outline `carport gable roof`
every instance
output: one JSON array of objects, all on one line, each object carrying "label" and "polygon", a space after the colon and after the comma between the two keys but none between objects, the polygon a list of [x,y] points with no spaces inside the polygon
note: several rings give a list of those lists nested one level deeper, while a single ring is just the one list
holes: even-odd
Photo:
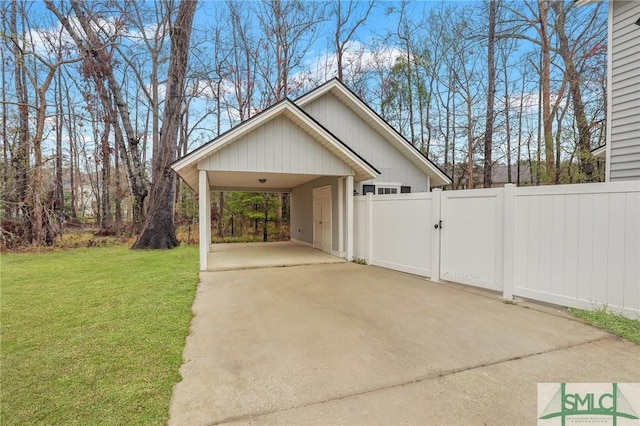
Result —
[{"label": "carport gable roof", "polygon": [[431,185],[434,186],[446,185],[451,183],[451,179],[436,165],[406,139],[392,126],[388,123],[361,99],[338,79],[335,78],[322,85],[302,96],[294,101],[296,105],[303,107],[308,104],[329,92],[335,96],[382,136],[386,140],[420,169],[431,178]]},{"label": "carport gable roof", "polygon": [[194,191],[198,193],[198,163],[238,140],[260,126],[279,116],[283,115],[311,136],[325,148],[353,169],[357,181],[363,180],[374,179],[380,174],[378,170],[303,110],[288,99],[284,99],[246,121],[241,123],[171,164],[173,169]]}]

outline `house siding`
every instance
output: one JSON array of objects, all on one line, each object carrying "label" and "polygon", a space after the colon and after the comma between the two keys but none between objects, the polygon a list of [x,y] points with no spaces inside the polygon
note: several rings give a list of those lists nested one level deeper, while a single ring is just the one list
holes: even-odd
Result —
[{"label": "house siding", "polygon": [[323,177],[292,189],[291,196],[291,218],[290,233],[292,239],[312,244],[313,242],[313,189],[329,185],[331,186],[332,220],[332,250],[337,252],[339,243],[338,224],[339,217],[338,212],[338,187],[339,181],[337,177]]},{"label": "house siding", "polygon": [[640,180],[640,67],[640,27],[634,24],[640,17],[640,3],[631,1],[613,1],[612,6],[612,36],[611,49],[612,61],[611,78],[610,145],[610,154],[609,181]]},{"label": "house siding", "polygon": [[404,186],[410,186],[413,192],[425,192],[430,191],[428,177],[422,171],[387,141],[367,123],[331,93],[327,93],[302,108],[357,153],[376,167],[381,173],[375,181],[356,182],[355,190],[361,192],[363,183],[381,182],[388,183],[398,183]]},{"label": "house siding", "polygon": [[201,161],[197,167],[206,170],[260,172],[291,173],[344,176],[352,173],[350,167],[324,147],[310,135],[286,117],[279,116],[259,127]]}]

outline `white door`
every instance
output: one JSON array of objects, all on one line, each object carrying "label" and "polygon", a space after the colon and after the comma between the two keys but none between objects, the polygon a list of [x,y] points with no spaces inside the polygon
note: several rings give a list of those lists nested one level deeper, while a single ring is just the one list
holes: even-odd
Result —
[{"label": "white door", "polygon": [[313,247],[326,252],[331,253],[332,249],[332,231],[331,218],[332,214],[331,205],[331,186],[326,186],[313,189]]}]

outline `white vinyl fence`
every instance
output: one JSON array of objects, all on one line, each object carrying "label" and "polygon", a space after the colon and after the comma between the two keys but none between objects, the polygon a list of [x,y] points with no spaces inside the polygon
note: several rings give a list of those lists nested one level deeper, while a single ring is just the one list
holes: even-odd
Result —
[{"label": "white vinyl fence", "polygon": [[509,184],[505,188],[408,194],[355,197],[354,203],[354,254],[371,264],[428,277],[436,281],[441,279],[501,291],[506,299],[516,296],[579,308],[605,307],[635,318],[640,317],[640,182],[605,183],[519,188]]}]

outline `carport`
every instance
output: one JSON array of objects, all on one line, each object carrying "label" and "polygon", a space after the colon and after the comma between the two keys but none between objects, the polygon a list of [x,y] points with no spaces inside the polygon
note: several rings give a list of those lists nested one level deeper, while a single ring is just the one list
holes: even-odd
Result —
[{"label": "carport", "polygon": [[348,260],[353,257],[353,201],[354,183],[375,178],[380,174],[375,168],[290,100],[286,99],[232,129],[173,163],[172,167],[178,174],[199,196],[200,271],[209,271],[210,254],[211,228],[211,191],[239,191],[291,193],[291,228],[292,240]]}]

